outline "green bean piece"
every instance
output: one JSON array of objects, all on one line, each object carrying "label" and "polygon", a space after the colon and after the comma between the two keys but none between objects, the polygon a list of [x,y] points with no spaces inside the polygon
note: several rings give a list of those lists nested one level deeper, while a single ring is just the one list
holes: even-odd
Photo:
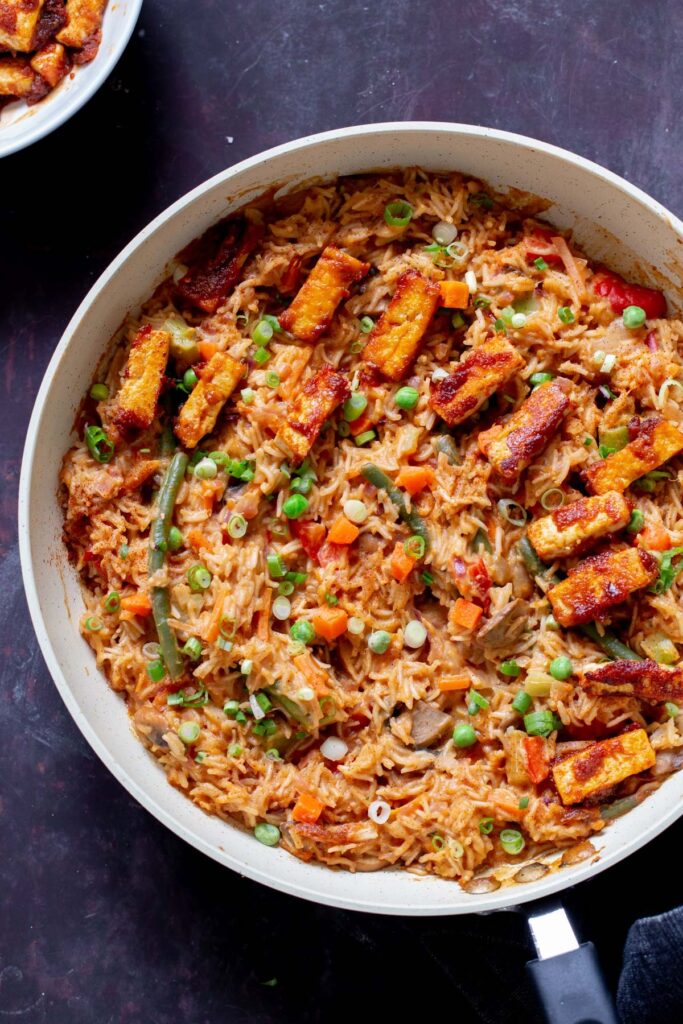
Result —
[{"label": "green bean piece", "polygon": [[[170,461],[157,498],[158,514],[152,526],[148,565],[150,576],[162,568],[164,564],[169,532],[172,524],[173,512],[179,488],[184,478],[189,458],[182,452],[177,452]],[[151,597],[152,609],[162,656],[170,679],[178,679],[184,671],[184,663],[180,653],[175,635],[168,622],[171,613],[170,594],[167,587],[153,587]]]},{"label": "green bean piece", "polygon": [[461,465],[462,461],[455,442],[453,438],[447,434],[441,434],[434,437],[432,443],[434,448],[437,453],[442,453],[446,455],[448,463],[453,466]]},{"label": "green bean piece", "polygon": [[529,574],[534,578],[538,576],[545,577],[548,570],[547,566],[539,557],[528,538],[525,536],[517,543],[517,549]]},{"label": "green bean piece", "polygon": [[162,431],[159,441],[160,451],[161,454],[166,456],[175,454],[176,444],[172,429],[169,427],[165,427]]},{"label": "green bean piece", "polygon": [[373,464],[367,464],[361,468],[361,473],[366,480],[378,489],[384,490],[398,511],[399,517],[410,528],[412,533],[420,536],[424,539],[426,547],[429,548],[430,540],[426,524],[420,515],[413,510],[409,510],[403,493],[382,470]]},{"label": "green bean piece", "polygon": [[601,635],[593,623],[582,625],[581,631],[602,649],[605,654],[612,660],[628,660],[639,661],[644,659],[612,634],[607,632]]},{"label": "green bean piece", "polygon": [[604,820],[611,820],[621,816],[630,811],[639,803],[635,796],[629,796],[617,800],[609,804],[603,805],[600,809],[600,817]]},{"label": "green bean piece", "polygon": [[279,705],[286,713],[290,717],[303,724],[310,725],[310,717],[301,707],[298,703],[278,691],[275,686],[268,686],[263,690],[274,703]]}]

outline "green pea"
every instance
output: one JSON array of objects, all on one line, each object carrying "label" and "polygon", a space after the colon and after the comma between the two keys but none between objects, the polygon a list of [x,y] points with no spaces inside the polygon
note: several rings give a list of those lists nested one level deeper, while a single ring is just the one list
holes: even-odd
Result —
[{"label": "green pea", "polygon": [[307,511],[309,504],[308,500],[301,494],[296,493],[290,495],[283,504],[282,508],[286,517],[290,519],[297,519]]},{"label": "green pea", "polygon": [[550,675],[557,680],[567,680],[573,673],[573,666],[571,660],[566,656],[559,656],[550,663],[549,670]]},{"label": "green pea", "polygon": [[456,746],[460,748],[468,748],[477,742],[477,735],[475,729],[467,723],[459,723],[455,728],[453,732],[453,741]]},{"label": "green pea", "polygon": [[410,386],[404,386],[398,390],[395,396],[395,402],[398,407],[404,410],[410,410],[415,407],[419,399],[419,392],[414,388]]},{"label": "green pea", "polygon": [[640,327],[645,323],[646,317],[645,310],[641,307],[636,305],[632,305],[625,308],[623,312],[623,321],[625,326],[630,329],[636,329]]}]

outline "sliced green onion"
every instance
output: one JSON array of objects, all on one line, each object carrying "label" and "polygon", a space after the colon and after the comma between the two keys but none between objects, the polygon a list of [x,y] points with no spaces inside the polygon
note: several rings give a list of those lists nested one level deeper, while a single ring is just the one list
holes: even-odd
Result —
[{"label": "sliced green onion", "polygon": [[212,580],[212,575],[204,565],[200,564],[195,564],[188,570],[187,577],[190,588],[193,592],[200,592],[207,589],[210,585]]},{"label": "sliced green onion", "polygon": [[638,533],[643,527],[645,522],[645,518],[641,510],[637,508],[634,508],[631,514],[630,520],[627,526],[627,530],[632,533]]},{"label": "sliced green onion", "polygon": [[398,407],[404,410],[410,410],[415,407],[419,399],[419,392],[414,388],[410,386],[404,386],[397,391],[394,397],[394,401]]},{"label": "sliced green onion", "polygon": [[527,322],[527,318],[526,314],[520,312],[516,312],[511,319],[511,327],[515,329],[520,329],[524,327]]},{"label": "sliced green onion", "polygon": [[655,632],[648,636],[641,642],[641,646],[647,657],[661,664],[671,665],[677,663],[679,659],[679,653],[677,648],[671,639],[661,632]]},{"label": "sliced green onion", "polygon": [[550,381],[554,379],[554,374],[547,372],[538,372],[531,375],[529,382],[532,386],[532,388],[536,388],[542,384]]},{"label": "sliced green onion", "polygon": [[427,586],[432,586],[434,582],[434,577],[432,573],[428,571],[425,571],[420,574],[420,578],[423,583]]},{"label": "sliced green onion", "polygon": [[356,354],[360,353],[364,349],[366,342],[360,339],[356,339],[350,344],[349,349],[350,354]]},{"label": "sliced green onion", "polygon": [[240,395],[241,399],[243,403],[248,405],[253,403],[255,398],[255,392],[250,386],[241,390]]},{"label": "sliced green onion", "polygon": [[436,242],[441,246],[446,246],[450,244],[456,239],[458,231],[457,227],[451,223],[446,221],[439,221],[432,229],[432,236]]},{"label": "sliced green onion", "polygon": [[189,745],[195,743],[200,734],[200,726],[195,722],[183,722],[178,729],[178,735],[184,744]]},{"label": "sliced green onion", "polygon": [[286,567],[284,562],[280,555],[276,554],[268,554],[266,560],[267,568],[270,578],[275,579],[279,579],[284,577],[286,572]]},{"label": "sliced green onion", "polygon": [[182,534],[178,527],[172,525],[169,530],[167,545],[168,550],[174,552],[180,549],[184,543],[184,539]]},{"label": "sliced green onion", "polygon": [[544,509],[548,511],[554,510],[559,508],[564,504],[565,496],[564,492],[558,488],[550,488],[541,495],[541,504]]},{"label": "sliced green onion", "polygon": [[86,426],[84,436],[87,447],[94,460],[102,464],[110,463],[114,455],[115,449],[114,444],[100,426]]},{"label": "sliced green onion", "polygon": [[240,664],[240,673],[243,675],[248,676],[251,674],[253,667],[253,661],[250,659],[244,659]]},{"label": "sliced green onion", "polygon": [[674,378],[667,378],[662,384],[658,393],[658,404],[661,409],[666,399],[667,393],[671,388],[676,387],[683,390],[683,382],[680,381]]},{"label": "sliced green onion", "polygon": [[209,701],[209,696],[205,687],[201,687],[200,689],[187,695],[182,689],[176,693],[168,694],[166,703],[170,706],[179,706],[191,708],[198,708],[207,705]]},{"label": "sliced green onion", "polygon": [[642,326],[646,320],[646,312],[642,307],[635,305],[630,305],[625,308],[622,315],[624,326],[630,329],[636,329]]},{"label": "sliced green onion", "polygon": [[166,673],[165,667],[163,663],[160,659],[158,659],[148,663],[146,667],[147,674],[152,682],[160,682],[164,677]]},{"label": "sliced green onion", "polygon": [[291,603],[287,597],[280,595],[273,602],[272,609],[272,613],[275,618],[281,621],[288,619],[291,613]]},{"label": "sliced green onion", "polygon": [[278,594],[284,597],[289,597],[294,591],[295,587],[293,582],[287,580],[281,581],[278,586]]},{"label": "sliced green onion", "polygon": [[270,358],[271,354],[267,349],[263,347],[259,347],[254,351],[253,356],[254,361],[258,364],[261,365],[265,364]]},{"label": "sliced green onion", "polygon": [[337,432],[340,437],[344,438],[350,436],[351,432],[350,424],[345,420],[340,420],[337,424]]},{"label": "sliced green onion", "polygon": [[524,716],[524,724],[527,734],[533,736],[539,736],[548,737],[552,732],[561,728],[561,722],[553,712],[548,709],[529,713]]},{"label": "sliced green onion", "polygon": [[489,210],[493,208],[494,202],[490,196],[484,192],[478,192],[468,197],[468,200],[472,205],[479,206],[485,209]]},{"label": "sliced green onion", "polygon": [[92,632],[98,632],[102,629],[104,624],[101,619],[96,616],[91,616],[86,619],[84,624],[87,631]]},{"label": "sliced green onion", "polygon": [[385,207],[384,214],[385,221],[389,226],[396,227],[406,227],[412,218],[413,208],[409,203],[403,200],[394,200]]},{"label": "sliced green onion", "polygon": [[194,468],[194,475],[201,480],[206,480],[213,479],[217,476],[218,468],[215,461],[208,457],[202,459]]},{"label": "sliced green onion", "polygon": [[344,419],[348,422],[353,422],[361,416],[367,407],[368,403],[367,397],[363,393],[355,390],[344,403],[342,409]]},{"label": "sliced green onion", "polygon": [[122,560],[126,560],[129,554],[130,550],[128,543],[124,543],[119,547],[118,555]]},{"label": "sliced green onion", "polygon": [[575,319],[574,314],[571,308],[567,306],[563,306],[558,309],[558,316],[561,322],[565,324],[569,324],[573,323]]},{"label": "sliced green onion", "polygon": [[608,446],[613,451],[618,451],[624,448],[629,442],[629,431],[627,425],[623,425],[612,428],[601,429],[599,433],[599,439],[602,445]]},{"label": "sliced green onion", "polygon": [[359,325],[361,332],[366,334],[371,332],[374,326],[374,321],[371,317],[366,315],[360,319]]},{"label": "sliced green onion", "polygon": [[529,710],[532,704],[532,698],[523,689],[518,691],[513,700],[512,704],[512,708],[521,715],[525,715]]},{"label": "sliced green onion", "polygon": [[404,630],[404,634],[403,638],[405,646],[413,649],[417,649],[423,646],[427,638],[427,630],[423,623],[418,620],[411,620],[406,626]]},{"label": "sliced green onion", "polygon": [[115,613],[120,609],[121,603],[120,594],[116,591],[111,591],[105,599],[104,604],[105,611],[109,613]]},{"label": "sliced green onion", "polygon": [[510,855],[517,855],[525,848],[525,841],[523,835],[518,830],[510,829],[506,829],[501,832],[499,837],[501,846],[506,853]]},{"label": "sliced green onion", "polygon": [[518,809],[527,809],[529,804],[529,796],[525,796],[520,799],[518,805]]},{"label": "sliced green onion", "polygon": [[106,400],[109,396],[109,389],[107,385],[102,383],[97,383],[92,385],[89,393],[91,398],[98,402]]},{"label": "sliced green onion", "polygon": [[453,743],[459,748],[467,748],[473,745],[477,742],[477,734],[473,727],[468,723],[462,722],[457,724],[453,732]]},{"label": "sliced green onion", "polygon": [[339,599],[337,596],[330,593],[325,593],[325,600],[328,605],[332,607],[338,605]]},{"label": "sliced green onion", "polygon": [[202,645],[200,640],[196,637],[192,636],[187,640],[181,651],[193,660],[197,660],[202,654]]},{"label": "sliced green onion", "polygon": [[265,376],[265,382],[268,387],[272,389],[277,388],[280,384],[280,378],[277,372],[273,371],[268,371]]},{"label": "sliced green onion", "polygon": [[520,504],[511,499],[500,499],[497,503],[497,507],[500,515],[513,526],[523,526],[527,520],[527,512]]},{"label": "sliced green onion", "polygon": [[290,627],[290,637],[296,642],[301,643],[306,645],[312,642],[315,637],[315,629],[310,621],[299,619]]},{"label": "sliced green onion", "polygon": [[679,706],[672,702],[666,702],[665,707],[667,714],[670,718],[674,718],[678,717],[681,713]]},{"label": "sliced green onion", "polygon": [[476,714],[481,710],[485,710],[490,706],[490,702],[474,689],[469,690],[467,706],[468,714],[472,716]]},{"label": "sliced green onion", "polygon": [[232,699],[227,701],[224,706],[223,710],[226,716],[233,718],[239,713],[240,709],[240,703],[236,700]]},{"label": "sliced green onion", "polygon": [[403,545],[406,555],[415,560],[423,559],[426,549],[426,543],[423,536],[416,534],[410,537]]},{"label": "sliced green onion", "polygon": [[489,297],[482,295],[478,295],[474,298],[473,305],[475,309],[486,308],[491,305],[491,300]]},{"label": "sliced green onion", "polygon": [[267,346],[273,336],[274,330],[272,324],[264,318],[257,322],[252,331],[251,335],[252,339],[258,347],[263,347]]},{"label": "sliced green onion", "polygon": [[240,757],[243,751],[241,746],[236,743],[232,743],[228,748],[228,754],[232,757]]},{"label": "sliced green onion", "polygon": [[539,257],[533,260],[534,265],[538,270],[543,271],[548,270],[548,265],[546,261],[541,257]]},{"label": "sliced green onion", "polygon": [[349,499],[344,503],[343,508],[344,515],[353,523],[358,524],[365,522],[368,517],[369,513],[368,509],[364,502],[357,499]]},{"label": "sliced green onion", "polygon": [[265,314],[262,318],[262,320],[269,324],[272,328],[274,333],[282,333],[282,328],[277,317],[273,315],[269,314]]},{"label": "sliced green onion", "polygon": [[273,847],[279,844],[281,836],[279,828],[272,824],[263,822],[256,825],[254,829],[254,837],[261,843],[266,846]]},{"label": "sliced green onion", "polygon": [[354,616],[354,617],[349,618],[347,628],[350,633],[354,635],[362,635],[365,629],[365,625],[362,619]]},{"label": "sliced green onion", "polygon": [[237,539],[244,537],[247,531],[248,526],[247,521],[243,515],[239,514],[233,514],[228,521],[228,533],[232,538]]},{"label": "sliced green onion", "polygon": [[384,654],[390,646],[391,640],[391,634],[384,630],[372,631],[368,639],[368,646],[372,653],[379,654]]},{"label": "sliced green onion", "polygon": [[490,834],[493,830],[494,824],[494,819],[491,817],[487,817],[480,820],[478,826],[479,830],[482,835],[486,835]]},{"label": "sliced green onion", "polygon": [[494,321],[494,329],[497,333],[501,333],[506,332],[506,325],[504,321],[500,318],[499,318]]},{"label": "sliced green onion", "polygon": [[445,846],[445,842],[444,837],[436,833],[431,836],[431,843],[433,850],[437,852],[441,850]]},{"label": "sliced green onion", "polygon": [[499,671],[504,675],[511,678],[517,678],[521,672],[521,668],[515,659],[502,662],[499,667]]},{"label": "sliced green onion", "polygon": [[454,312],[451,318],[451,324],[454,329],[459,329],[465,325],[465,320],[463,316],[460,312]]},{"label": "sliced green onion", "polygon": [[354,439],[357,446],[361,446],[372,440],[377,436],[374,430],[368,430],[356,436]]}]

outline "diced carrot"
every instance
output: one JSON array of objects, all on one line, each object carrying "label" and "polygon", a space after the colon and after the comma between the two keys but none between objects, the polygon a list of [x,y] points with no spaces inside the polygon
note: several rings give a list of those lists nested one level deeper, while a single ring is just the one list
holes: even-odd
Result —
[{"label": "diced carrot", "polygon": [[469,303],[469,289],[467,284],[463,281],[449,281],[440,281],[440,306],[451,309],[463,309],[467,307]]},{"label": "diced carrot", "polygon": [[467,629],[474,629],[478,624],[483,613],[483,608],[477,604],[466,600],[458,597],[451,611],[450,616],[454,624]]},{"label": "diced carrot", "polygon": [[671,537],[665,528],[661,523],[653,522],[647,524],[639,533],[637,537],[637,545],[647,550],[664,551],[672,547]]},{"label": "diced carrot", "polygon": [[392,576],[399,582],[404,582],[407,578],[417,562],[406,553],[402,542],[397,542],[391,557],[390,568]]},{"label": "diced carrot", "polygon": [[317,634],[324,639],[328,641],[332,641],[341,635],[346,631],[348,620],[348,615],[343,609],[332,607],[321,607],[311,615],[311,621]]},{"label": "diced carrot", "polygon": [[259,614],[257,630],[257,638],[264,641],[268,640],[270,631],[270,614],[273,591],[271,587],[266,587],[264,592],[263,601],[263,606]]},{"label": "diced carrot", "polygon": [[334,544],[347,545],[353,543],[359,535],[360,530],[343,515],[337,518],[328,532],[328,541]]},{"label": "diced carrot", "polygon": [[366,409],[358,418],[350,423],[349,427],[351,435],[355,437],[367,430],[373,426],[373,420]]},{"label": "diced carrot", "polygon": [[199,529],[192,529],[188,534],[188,539],[191,547],[197,551],[203,548],[210,548],[211,544]]},{"label": "diced carrot", "polygon": [[434,482],[435,478],[434,470],[430,467],[424,466],[409,466],[401,469],[395,479],[395,484],[399,487],[404,488],[412,497]]},{"label": "diced carrot", "polygon": [[216,343],[209,341],[203,341],[198,343],[198,349],[202,358],[208,362],[211,358],[218,350],[218,346]]},{"label": "diced carrot", "polygon": [[469,688],[471,684],[469,676],[464,675],[460,676],[444,677],[438,681],[438,687],[441,693],[464,690]]},{"label": "diced carrot", "polygon": [[548,757],[546,741],[541,736],[525,736],[522,741],[527,761],[527,772],[531,780],[534,784],[538,784],[547,778],[550,772],[550,766]]},{"label": "diced carrot", "polygon": [[292,811],[292,818],[296,821],[302,823],[315,824],[319,818],[324,808],[324,804],[313,795],[309,793],[303,792],[299,797]]},{"label": "diced carrot", "polygon": [[327,677],[308,653],[295,656],[293,660],[295,665],[308,680],[315,691],[318,697],[324,696],[330,693],[327,683]]},{"label": "diced carrot", "polygon": [[223,610],[227,587],[221,585],[219,590],[204,636],[208,643],[214,643],[218,638],[221,623],[223,616]]},{"label": "diced carrot", "polygon": [[121,598],[121,608],[125,611],[130,612],[134,615],[145,617],[151,614],[152,608],[150,598],[143,592],[138,592],[137,594],[125,596]]}]

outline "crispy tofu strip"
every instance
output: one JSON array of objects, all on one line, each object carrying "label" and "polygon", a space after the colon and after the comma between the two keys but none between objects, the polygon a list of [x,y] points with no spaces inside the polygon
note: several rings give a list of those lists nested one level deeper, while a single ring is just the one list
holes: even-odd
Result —
[{"label": "crispy tofu strip", "polygon": [[0,5],[0,50],[7,50],[19,52],[28,52],[32,49],[36,29],[45,0],[1,0]]},{"label": "crispy tofu strip", "polygon": [[386,378],[393,381],[399,381],[405,376],[418,353],[422,339],[440,302],[440,288],[438,284],[424,277],[417,270],[409,269],[398,278],[395,292],[386,309],[373,328],[363,354],[363,361],[369,366],[376,368]]},{"label": "crispy tofu strip", "polygon": [[564,378],[558,377],[535,388],[504,426],[497,425],[479,435],[478,439],[480,450],[488,459],[499,476],[507,483],[514,483],[524,469],[528,467],[543,450],[559,427],[572,404],[569,397],[571,382]]},{"label": "crispy tofu strip", "polygon": [[555,619],[563,626],[569,627],[590,622],[600,617],[610,608],[625,601],[633,592],[650,584],[658,576],[658,562],[651,553],[635,548],[628,548],[620,551],[608,551],[585,560],[569,573],[566,579],[550,589],[547,595],[552,606]]},{"label": "crispy tofu strip", "polygon": [[652,660],[635,661],[629,660],[616,660],[587,671],[580,677],[580,682],[583,687],[593,693],[604,696],[621,695],[633,696],[650,703],[683,700],[683,668],[663,666]]},{"label": "crispy tofu strip", "polygon": [[350,286],[363,278],[369,271],[371,265],[355,258],[334,245],[329,245],[323,251],[318,261],[288,308],[278,319],[281,327],[302,341],[313,342],[328,329],[339,303],[349,295]]},{"label": "crispy tofu strip", "polygon": [[211,358],[204,368],[199,371],[200,380],[181,409],[175,424],[175,433],[185,447],[194,448],[202,438],[214,429],[220,411],[243,377],[244,365],[225,353],[217,352]]},{"label": "crispy tofu strip", "polygon": [[38,74],[53,88],[63,79],[68,72],[70,67],[69,57],[63,45],[54,42],[47,45],[33,56],[30,62],[32,69]]},{"label": "crispy tofu strip", "polygon": [[168,359],[171,336],[169,332],[155,330],[149,325],[144,325],[138,332],[132,343],[127,362],[122,375],[123,382],[115,401],[114,421],[122,430],[137,429],[145,429],[150,426],[154,418]]},{"label": "crispy tofu strip", "polygon": [[612,787],[627,778],[651,768],[655,763],[655,754],[644,729],[637,729],[613,738],[596,742],[559,762],[552,769],[553,778],[562,801],[565,805],[579,803],[600,790]]},{"label": "crispy tofu strip", "polygon": [[263,226],[252,223],[243,218],[220,223],[209,230],[197,243],[193,243],[189,250],[193,252],[193,258],[189,259],[189,271],[176,285],[176,292],[184,301],[210,314],[214,313],[231,290],[240,280],[244,266],[263,236]]},{"label": "crispy tofu strip", "polygon": [[107,0],[67,0],[66,4],[67,24],[56,36],[57,41],[64,45],[75,49],[84,50],[84,55],[87,60],[93,60],[99,46],[101,25]]},{"label": "crispy tofu strip", "polygon": [[429,405],[450,426],[455,426],[476,412],[486,400],[498,390],[514,373],[525,365],[524,359],[504,337],[495,336],[467,354],[453,372],[446,378],[432,384]]},{"label": "crispy tofu strip", "polygon": [[35,73],[26,59],[22,58],[5,57],[0,59],[0,97],[9,96],[28,99],[32,97],[38,77]]},{"label": "crispy tofu strip", "polygon": [[326,364],[305,382],[299,394],[289,403],[286,414],[286,420],[279,428],[277,437],[292,454],[294,465],[300,464],[311,449],[317,438],[325,421],[337,407],[350,396],[350,388],[347,378]]},{"label": "crispy tofu strip", "polygon": [[631,504],[619,492],[611,491],[601,495],[577,500],[531,523],[527,532],[532,545],[542,560],[550,562],[558,558],[574,555],[584,551],[600,538],[625,527],[630,520]]},{"label": "crispy tofu strip", "polygon": [[673,424],[657,416],[641,422],[636,438],[619,451],[610,455],[605,459],[591,465],[585,471],[586,480],[595,494],[602,494],[611,490],[622,492],[638,478],[655,469],[674,456],[683,451],[683,433]]}]

